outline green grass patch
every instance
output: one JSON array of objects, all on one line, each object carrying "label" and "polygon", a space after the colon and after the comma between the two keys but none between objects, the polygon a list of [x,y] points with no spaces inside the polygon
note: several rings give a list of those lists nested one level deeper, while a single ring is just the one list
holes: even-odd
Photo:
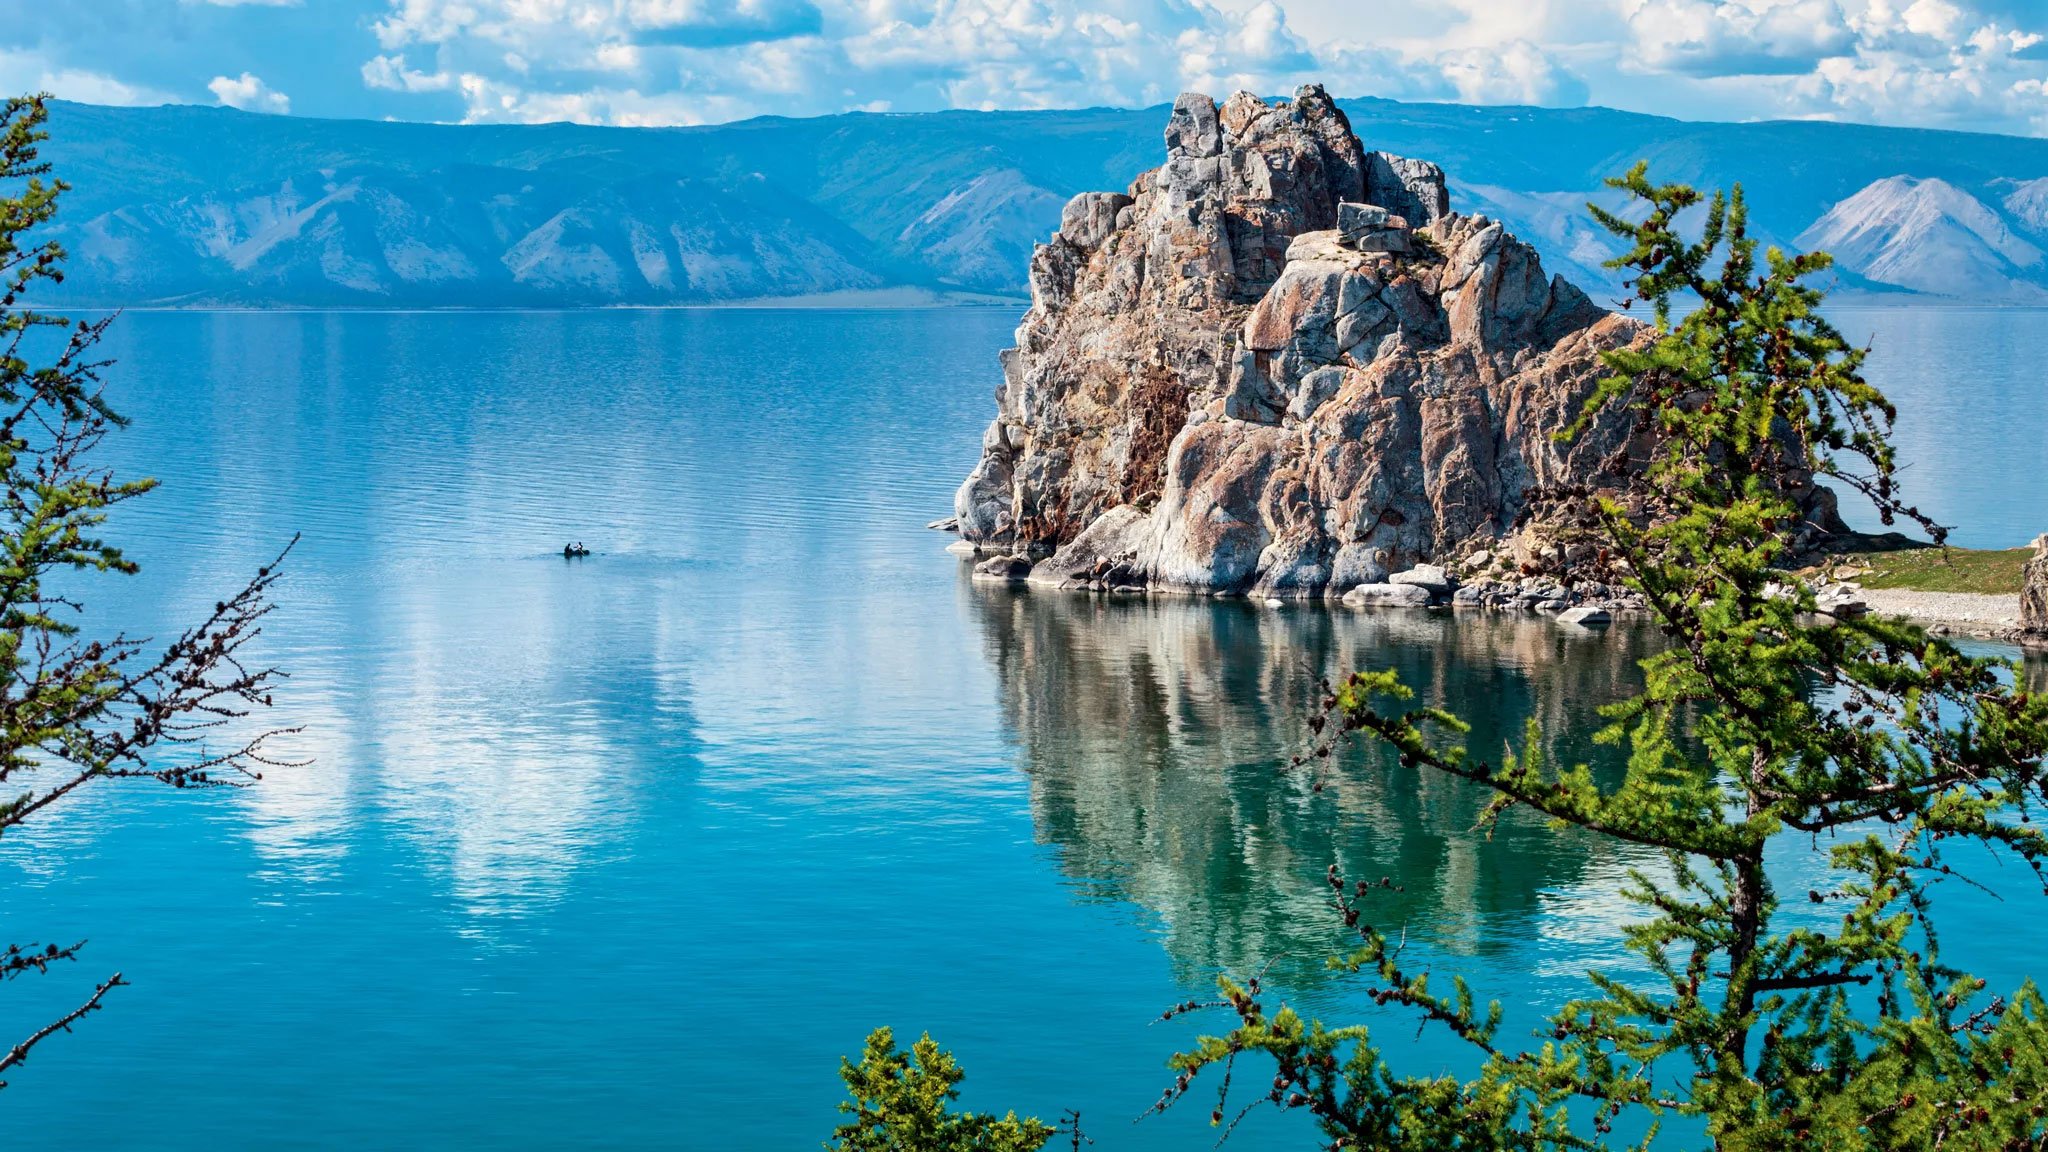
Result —
[{"label": "green grass patch", "polygon": [[1865,569],[1861,575],[1843,574],[1865,588],[2017,595],[2022,587],[2022,568],[2033,549],[1984,550],[1926,548],[1898,551],[1850,553],[1835,558],[1835,568]]}]

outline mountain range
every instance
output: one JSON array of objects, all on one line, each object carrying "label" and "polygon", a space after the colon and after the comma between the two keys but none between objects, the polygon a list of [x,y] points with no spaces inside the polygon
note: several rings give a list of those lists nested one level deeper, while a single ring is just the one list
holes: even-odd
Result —
[{"label": "mountain range", "polygon": [[[404,307],[657,305],[800,299],[896,301],[1014,297],[1022,293],[1030,250],[1058,225],[1062,204],[1078,191],[1114,190],[1162,157],[1166,108],[771,117],[697,128],[608,128],[564,124],[468,126],[308,119],[190,106],[116,108],[54,101],[45,156],[71,186],[57,228],[73,259],[55,302],[89,306]],[[1545,261],[1596,293],[1618,291],[1601,263],[1618,250],[1584,211],[1588,200],[1619,203],[1601,182],[1643,158],[1655,179],[1746,188],[1754,231],[1775,244],[1836,252],[1838,289],[1897,298],[2048,304],[2048,140],[1818,122],[1701,123],[1595,108],[1482,107],[1363,99],[1341,102],[1366,147],[1437,161],[1447,170],[1455,210],[1498,218],[1540,250]]]}]

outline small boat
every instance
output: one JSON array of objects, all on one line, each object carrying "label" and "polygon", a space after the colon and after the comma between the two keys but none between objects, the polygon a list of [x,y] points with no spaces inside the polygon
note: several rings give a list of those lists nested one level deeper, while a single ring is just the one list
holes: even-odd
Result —
[{"label": "small boat", "polygon": [[562,550],[562,556],[566,559],[585,557],[591,555],[591,551],[580,542],[565,544]]}]

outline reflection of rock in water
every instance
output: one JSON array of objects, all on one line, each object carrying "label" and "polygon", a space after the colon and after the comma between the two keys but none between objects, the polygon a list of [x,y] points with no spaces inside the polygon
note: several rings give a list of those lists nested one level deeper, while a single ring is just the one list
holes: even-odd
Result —
[{"label": "reflection of rock in water", "polygon": [[1441,949],[1487,952],[1525,934],[1542,890],[1573,882],[1612,847],[1587,836],[1552,833],[1533,820],[1510,819],[1487,841],[1470,832],[1487,795],[1479,786],[1395,766],[1380,748],[1354,749],[1321,796],[1283,763],[1306,742],[1318,677],[1393,666],[1424,700],[1445,704],[1471,722],[1473,754],[1491,759],[1535,715],[1557,744],[1552,752],[1598,764],[1614,755],[1589,743],[1598,707],[1635,684],[1648,637],[1625,629],[1596,635],[1537,618],[1259,609],[1244,603],[1034,594],[962,583],[982,619],[987,651],[1000,679],[1005,718],[1023,745],[1037,830],[1091,892],[1141,905],[1163,921],[1168,950],[1186,974],[1218,965],[1242,971],[1284,954],[1297,980],[1315,970],[1339,942],[1320,877],[1332,862],[1355,877],[1391,877],[1406,890],[1376,898],[1382,925],[1409,925]]}]

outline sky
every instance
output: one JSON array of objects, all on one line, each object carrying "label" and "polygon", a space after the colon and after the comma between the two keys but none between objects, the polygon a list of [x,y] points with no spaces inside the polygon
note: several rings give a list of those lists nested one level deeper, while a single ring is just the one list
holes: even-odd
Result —
[{"label": "sky", "polygon": [[105,104],[202,103],[274,114],[461,122],[712,123],[762,114],[1155,105],[1185,90],[1282,94],[1313,80],[1341,96],[1557,106],[1594,104],[1692,119],[1817,118],[2048,136],[2048,0],[0,0],[0,88]]}]

